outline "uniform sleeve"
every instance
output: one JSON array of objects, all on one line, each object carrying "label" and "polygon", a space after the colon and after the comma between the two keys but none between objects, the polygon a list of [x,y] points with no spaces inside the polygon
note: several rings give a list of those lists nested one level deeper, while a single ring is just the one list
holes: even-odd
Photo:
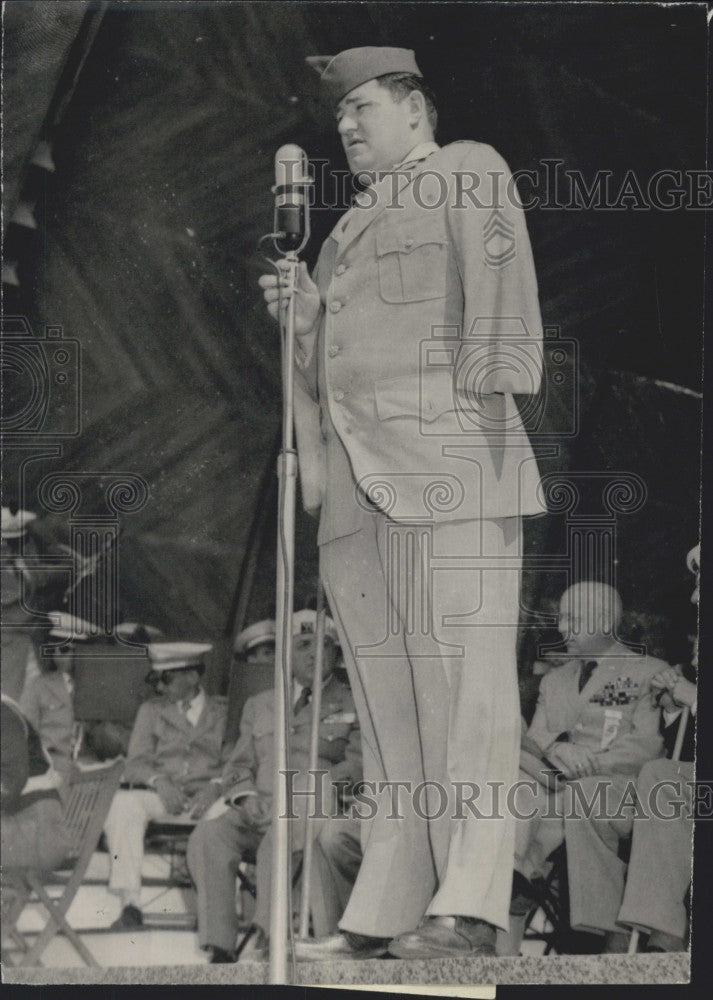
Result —
[{"label": "uniform sleeve", "polygon": [[257,757],[253,735],[255,719],[255,698],[249,698],[245,704],[241,718],[239,737],[223,770],[221,782],[223,791],[232,796],[243,792],[257,792],[255,783],[259,762]]},{"label": "uniform sleeve", "polygon": [[637,773],[646,762],[662,755],[663,742],[659,727],[660,713],[659,707],[652,704],[647,683],[644,693],[639,699],[633,714],[631,729],[613,742],[610,747],[595,754],[595,758],[601,765],[600,773]]},{"label": "uniform sleeve", "polygon": [[326,487],[326,450],[321,429],[319,405],[307,391],[305,381],[298,377],[300,373],[296,372],[294,387],[294,417],[297,447],[300,485],[303,507],[309,513],[314,513],[321,508]]},{"label": "uniform sleeve", "polygon": [[331,780],[335,783],[352,787],[363,779],[363,761],[361,743],[361,733],[359,728],[356,724],[350,732],[345,748],[343,760],[335,764],[331,769]]},{"label": "uniform sleeve", "polygon": [[[323,320],[324,308],[323,303],[311,331],[302,337],[295,338],[294,417],[296,441],[299,459],[299,475],[302,501],[305,511],[314,516],[321,509],[326,485],[326,450],[321,428],[318,394],[317,345],[320,326]],[[312,276],[315,283],[319,283],[320,256]]]},{"label": "uniform sleeve", "polygon": [[[318,337],[319,329],[324,317],[324,303],[321,302],[319,311],[312,327],[308,333],[296,336],[295,341],[295,357],[296,375],[300,377],[305,387],[315,401],[317,397],[317,355],[316,348]],[[315,284],[319,285],[320,268],[322,257],[321,253],[311,277]]]},{"label": "uniform sleeve", "polygon": [[154,723],[155,714],[151,702],[144,702],[139,709],[132,732],[127,753],[127,759],[124,772],[124,780],[131,783],[142,784],[148,784],[151,778],[157,774],[157,766],[155,753],[158,739]]},{"label": "uniform sleeve", "polygon": [[534,263],[524,213],[519,203],[512,175],[506,163],[492,147],[483,145],[469,151],[453,174],[447,214],[447,220],[462,283],[464,302],[462,340],[456,365],[456,386],[461,395],[500,393],[534,394],[539,391],[542,368],[542,328]]},{"label": "uniform sleeve", "polygon": [[[222,743],[220,755],[220,774],[222,774],[231,758],[235,748],[235,741],[231,741]],[[223,780],[218,775],[214,780],[214,781]]]}]

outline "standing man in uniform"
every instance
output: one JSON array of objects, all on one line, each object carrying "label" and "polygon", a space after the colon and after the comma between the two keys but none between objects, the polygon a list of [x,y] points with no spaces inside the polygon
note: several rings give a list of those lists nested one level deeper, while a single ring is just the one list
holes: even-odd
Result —
[{"label": "standing man in uniform", "polygon": [[[296,292],[296,429],[304,506],[320,515],[321,574],[337,626],[362,730],[365,781],[392,783],[379,794],[377,815],[362,822],[363,862],[337,938],[312,946],[311,956],[372,954],[377,946],[400,957],[494,954],[495,927],[507,928],[513,862],[514,820],[477,818],[459,799],[464,787],[480,786],[478,806],[485,815],[492,806],[486,782],[512,783],[517,777],[520,725],[515,650],[519,605],[522,514],[540,513],[537,466],[512,394],[536,394],[541,376],[541,326],[535,273],[526,226],[508,167],[491,146],[463,141],[440,148],[434,140],[437,110],[411,50],[369,46],[309,60],[321,71],[322,90],[334,113],[351,172],[365,187],[323,245],[313,277],[300,265]],[[290,290],[276,276],[259,279],[271,315],[285,308]]]}]

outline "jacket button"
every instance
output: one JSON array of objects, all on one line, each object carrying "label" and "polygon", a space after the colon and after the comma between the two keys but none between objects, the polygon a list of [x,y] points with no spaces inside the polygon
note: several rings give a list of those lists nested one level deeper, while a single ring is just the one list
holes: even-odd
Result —
[{"label": "jacket button", "polygon": [[342,303],[338,301],[333,301],[330,305],[330,312],[334,313],[338,313],[342,307]]},{"label": "jacket button", "polygon": [[341,276],[345,272],[347,268],[345,264],[341,263],[336,266],[335,271],[335,275]]},{"label": "jacket button", "polygon": [[333,395],[334,400],[337,402],[341,402],[343,400],[345,393],[341,390],[336,390]]},{"label": "jacket button", "polygon": [[328,353],[329,357],[336,357],[340,350],[340,348],[336,345],[331,345],[328,349]]}]

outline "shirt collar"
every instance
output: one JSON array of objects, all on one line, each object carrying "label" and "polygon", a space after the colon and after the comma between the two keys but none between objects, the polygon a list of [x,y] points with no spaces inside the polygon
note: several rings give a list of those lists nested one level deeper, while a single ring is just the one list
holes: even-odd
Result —
[{"label": "shirt collar", "polygon": [[[293,677],[293,702],[299,698],[305,686],[301,684],[295,679]],[[332,671],[323,681],[321,687],[323,692],[334,676]]]},{"label": "shirt collar", "polygon": [[185,705],[186,711],[189,711],[193,709],[198,709],[199,716],[204,707],[206,699],[205,690],[200,686],[197,693],[190,701],[181,702]]},{"label": "shirt collar", "polygon": [[407,163],[414,163],[424,159],[441,148],[434,140],[418,143],[402,161],[394,165],[393,170],[395,171]]},{"label": "shirt collar", "polygon": [[[375,197],[377,202],[384,198],[393,198],[394,187],[393,174],[407,167],[413,167],[417,163],[422,161],[440,148],[435,141],[427,141],[416,145],[403,160],[393,166],[389,171],[379,171],[374,182],[367,191],[360,192],[353,197],[352,208],[373,207]],[[347,213],[337,225],[336,229],[340,231],[344,229],[352,214]]]}]

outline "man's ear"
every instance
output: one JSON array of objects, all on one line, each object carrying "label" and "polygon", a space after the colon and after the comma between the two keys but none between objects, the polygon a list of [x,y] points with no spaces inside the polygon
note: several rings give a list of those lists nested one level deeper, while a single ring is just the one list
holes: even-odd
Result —
[{"label": "man's ear", "polygon": [[412,127],[416,127],[421,122],[427,119],[427,112],[425,98],[422,92],[415,90],[411,91],[407,99],[409,102],[409,116]]}]

